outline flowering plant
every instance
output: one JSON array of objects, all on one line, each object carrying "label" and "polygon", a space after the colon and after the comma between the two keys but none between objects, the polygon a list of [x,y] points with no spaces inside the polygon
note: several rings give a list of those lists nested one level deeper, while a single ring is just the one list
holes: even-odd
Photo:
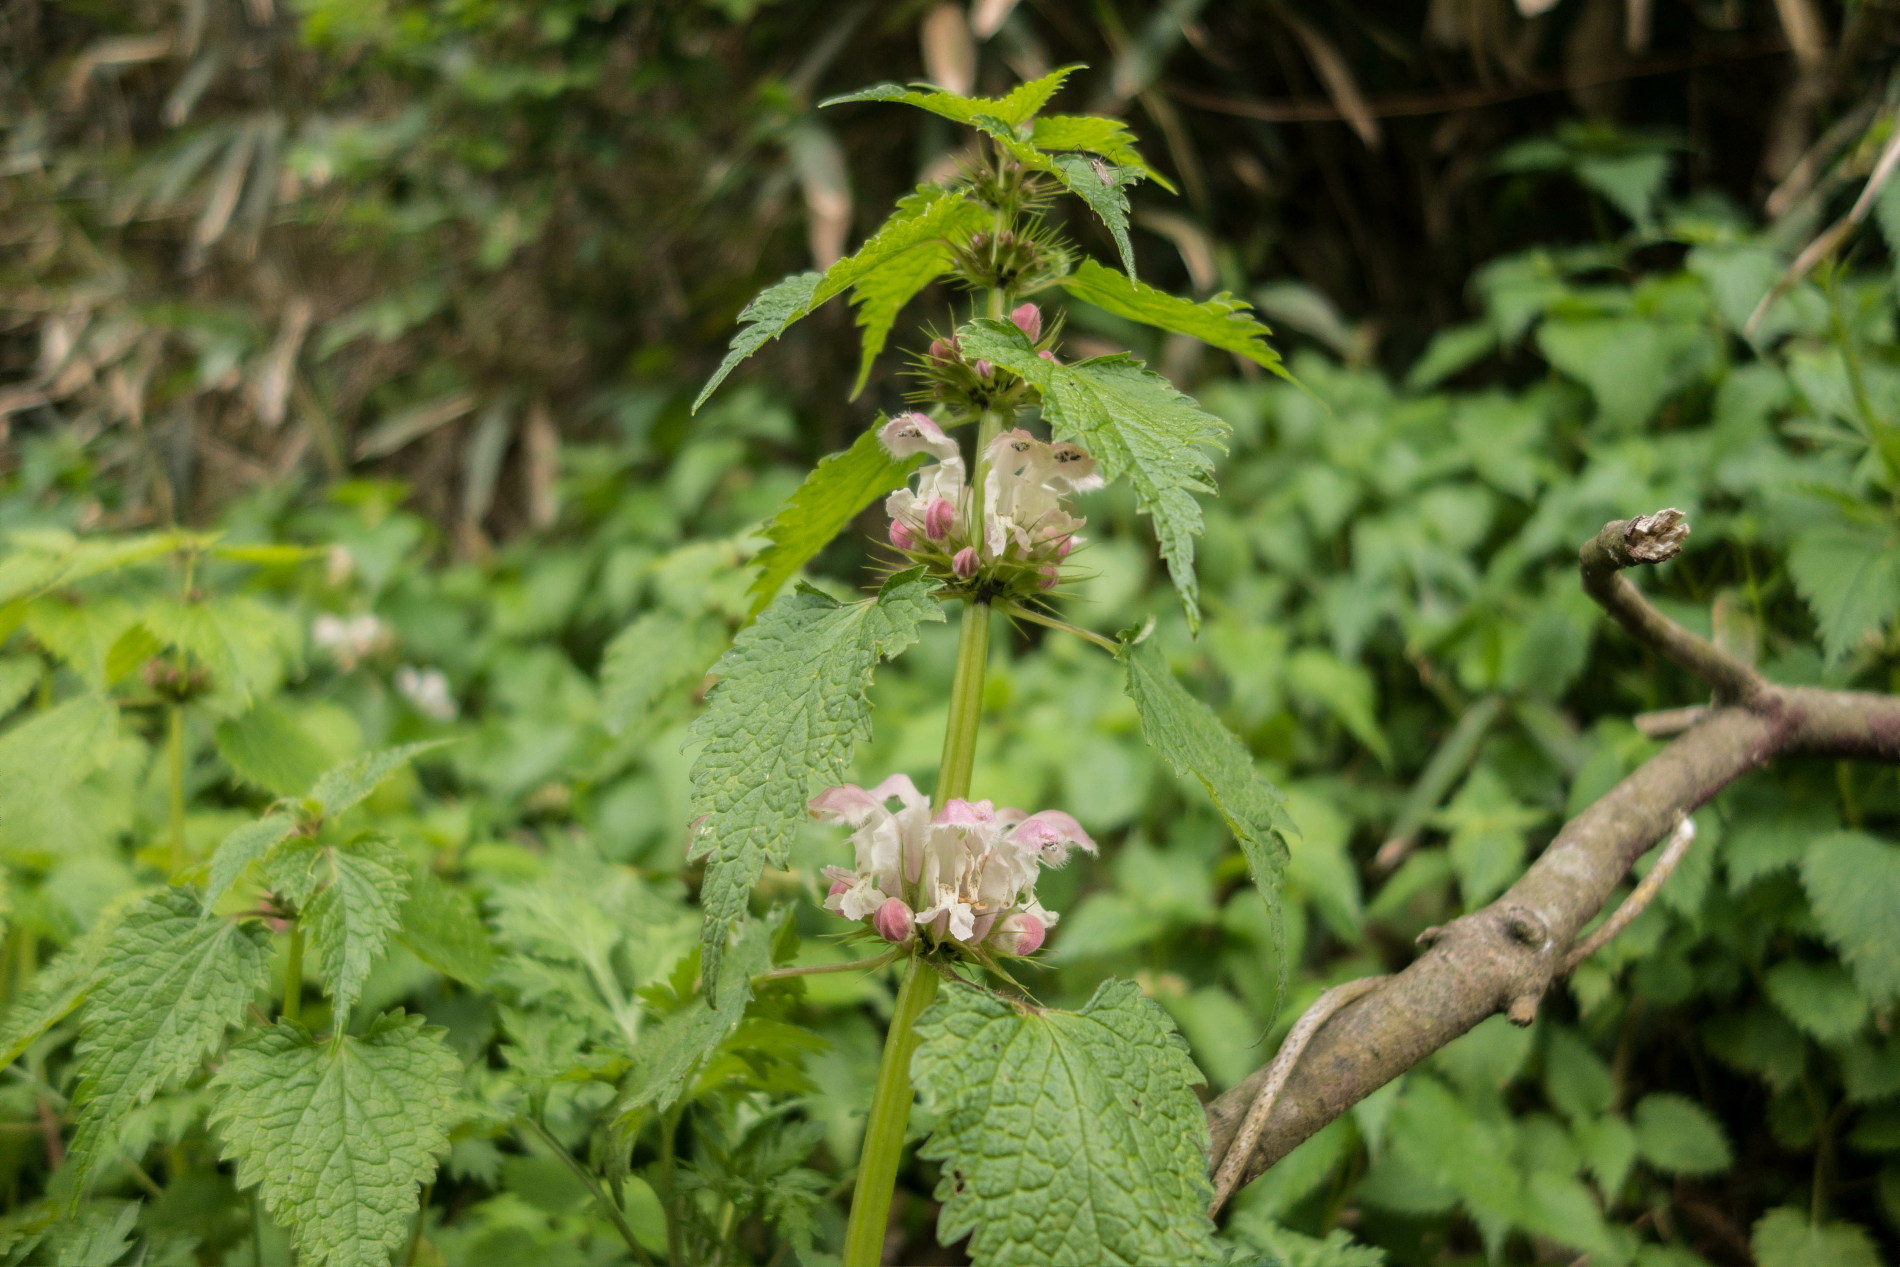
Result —
[{"label": "flowering plant", "polygon": [[[1067,362],[1057,353],[1063,321],[1044,310],[1058,296],[1222,347],[1280,373],[1262,326],[1230,296],[1195,304],[1134,280],[1124,188],[1151,172],[1119,122],[1039,113],[1073,67],[987,100],[888,85],[846,100],[899,100],[977,127],[986,153],[951,184],[920,186],[862,249],[824,273],[791,276],[755,298],[709,391],[744,357],[834,295],[855,292],[869,368],[904,302],[940,277],[979,297],[974,312],[912,362],[914,408],[877,422],[848,450],[821,463],[766,530],[754,624],[737,635],[695,728],[693,856],[705,858],[703,972],[710,993],[723,999],[753,883],[766,865],[791,866],[790,839],[808,816],[849,829],[853,864],[822,866],[823,908],[887,946],[875,959],[774,969],[756,979],[903,966],[869,1116],[842,1257],[845,1267],[879,1263],[916,1079],[940,1122],[925,1154],[944,1161],[942,1236],[952,1240],[972,1229],[975,1262],[1204,1260],[1212,1256],[1203,1117],[1189,1086],[1198,1080],[1167,1017],[1130,982],[1108,982],[1083,1011],[1063,1014],[978,984],[985,974],[1020,992],[1004,965],[1041,951],[1058,917],[1036,897],[1042,870],[1098,845],[1068,811],[1001,808],[971,792],[994,615],[1077,635],[1115,655],[1152,746],[1208,790],[1236,833],[1256,878],[1271,896],[1283,848],[1277,798],[1212,712],[1174,682],[1146,630],[1112,638],[1060,620],[1054,606],[1085,525],[1076,499],[1122,478],[1153,525],[1191,633],[1200,623],[1193,560],[1201,494],[1227,426],[1126,355]],[[952,604],[962,609],[941,759],[928,796],[903,772],[867,788],[839,779],[870,723],[869,685],[878,662],[899,654]],[[880,497],[900,566],[868,601],[845,604],[810,586],[773,594]],[[1074,1240],[1042,1237],[1047,1221],[1008,1213],[1010,1157],[1061,1169],[1095,1138],[1077,1200],[1112,1214]],[[1123,272],[1082,260],[1043,216],[1058,189],[1079,196],[1115,237]],[[988,1138],[983,1081],[1008,1081],[1043,1109],[1026,1138]],[[1060,1049],[1006,1073],[992,1061],[1016,1040]],[[958,1054],[972,1033],[995,1024],[1000,1042]]]}]

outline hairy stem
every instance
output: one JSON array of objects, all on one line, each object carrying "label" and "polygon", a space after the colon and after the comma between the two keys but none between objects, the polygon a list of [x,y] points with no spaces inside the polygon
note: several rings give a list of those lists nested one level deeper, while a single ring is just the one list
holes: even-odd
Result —
[{"label": "hairy stem", "polygon": [[301,1014],[303,970],[304,933],[300,920],[291,926],[284,985],[282,1006],[280,1012],[282,1019],[299,1023]]},{"label": "hairy stem", "polygon": [[917,1043],[913,1025],[936,995],[940,976],[915,955],[908,964],[885,1043],[861,1156],[842,1258],[842,1267],[878,1267],[881,1261],[890,1207],[914,1094],[910,1076],[910,1062]]},{"label": "hairy stem", "polygon": [[932,797],[940,808],[947,800],[968,795],[982,710],[982,697],[990,634],[991,603],[981,598],[972,601],[964,608],[950,699],[950,710],[938,776]]},{"label": "hairy stem", "polygon": [[167,755],[169,775],[169,868],[174,876],[185,866],[185,738],[183,705],[175,702],[168,706],[168,726]]}]

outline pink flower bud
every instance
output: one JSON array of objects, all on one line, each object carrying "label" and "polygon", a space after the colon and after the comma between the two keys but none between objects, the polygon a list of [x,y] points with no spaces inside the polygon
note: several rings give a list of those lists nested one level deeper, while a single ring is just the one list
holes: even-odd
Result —
[{"label": "pink flower bud", "polygon": [[1059,569],[1054,565],[1050,563],[1039,570],[1039,580],[1040,588],[1046,591],[1055,589],[1060,580]]},{"label": "pink flower bud", "polygon": [[952,363],[956,358],[951,345],[942,339],[933,339],[930,344],[927,355],[932,364],[941,367]]},{"label": "pink flower bud", "polygon": [[901,550],[907,551],[913,548],[914,540],[912,533],[906,524],[900,520],[893,519],[890,524],[888,531],[888,538],[893,546]]},{"label": "pink flower bud", "polygon": [[872,921],[874,929],[884,940],[896,944],[902,944],[910,940],[913,934],[914,922],[913,911],[899,898],[889,898],[876,910]]},{"label": "pink flower bud", "polygon": [[978,570],[978,560],[976,552],[973,547],[966,547],[957,552],[952,561],[952,569],[958,577],[966,580],[972,578]]},{"label": "pink flower bud", "polygon": [[948,498],[937,498],[930,503],[925,512],[924,519],[924,528],[926,536],[933,540],[940,541],[946,536],[954,524],[956,513],[954,504]]},{"label": "pink flower bud", "polygon": [[973,368],[979,378],[987,380],[993,376],[994,368],[992,364],[986,360],[979,359],[974,364]]},{"label": "pink flower bud", "polygon": [[1065,560],[1074,548],[1074,539],[1072,535],[1066,534],[1056,540],[1056,558]]},{"label": "pink flower bud", "polygon": [[1019,913],[1005,918],[1001,923],[994,942],[1005,953],[1021,956],[1031,955],[1041,947],[1046,938],[1046,929],[1043,923],[1033,916]]},{"label": "pink flower bud", "polygon": [[1060,364],[1053,352],[1047,349],[1038,352],[1038,357],[1052,364]]},{"label": "pink flower bud", "polygon": [[1042,318],[1038,307],[1033,303],[1026,302],[1011,311],[1011,320],[1027,337],[1033,343],[1041,338]]},{"label": "pink flower bud", "polygon": [[827,897],[836,897],[847,891],[851,887],[845,880],[834,880],[829,887]]}]

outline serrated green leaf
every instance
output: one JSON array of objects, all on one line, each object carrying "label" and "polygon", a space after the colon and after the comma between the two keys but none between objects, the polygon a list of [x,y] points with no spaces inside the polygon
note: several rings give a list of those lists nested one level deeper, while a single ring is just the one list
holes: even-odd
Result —
[{"label": "serrated green leaf", "polygon": [[0,656],[0,718],[4,718],[37,686],[42,674],[41,662],[35,655]]},{"label": "serrated green leaf", "polygon": [[204,920],[199,902],[183,891],[166,889],[148,896],[129,909],[109,938],[86,1004],[77,1051],[76,1129],[68,1163],[72,1191],[82,1191],[90,1171],[112,1139],[121,1118],[168,1085],[192,1073],[218,1045],[228,1027],[240,1023],[253,996],[266,984],[269,942],[263,930],[223,920]]},{"label": "serrated green leaf", "polygon": [[1116,165],[1134,168],[1172,193],[1176,193],[1175,187],[1150,166],[1139,154],[1133,134],[1122,121],[1102,117],[1049,115],[1037,117],[1032,126],[1030,141],[1036,148],[1046,153],[1078,151],[1097,155]]},{"label": "serrated green leaf", "polygon": [[616,635],[603,652],[601,665],[602,721],[612,733],[622,733],[667,696],[702,678],[711,659],[716,656],[723,639],[723,626],[705,616],[691,617],[663,608],[643,614]]},{"label": "serrated green leaf", "polygon": [[121,1261],[132,1247],[131,1234],[139,1219],[140,1203],[135,1201],[118,1202],[88,1202],[68,1220],[52,1229],[49,1239],[50,1258],[42,1259],[55,1267],[108,1267]]},{"label": "serrated green leaf", "polygon": [[899,201],[891,216],[853,255],[843,258],[827,270],[807,302],[802,316],[875,274],[881,269],[912,252],[988,225],[992,213],[960,192],[925,183]]},{"label": "serrated green leaf", "polygon": [[854,399],[862,392],[877,357],[881,353],[899,313],[920,291],[950,270],[954,259],[948,246],[940,242],[927,242],[887,263],[855,284],[850,302],[857,310],[855,322],[862,331],[860,365],[849,397]]},{"label": "serrated green leaf", "polygon": [[893,83],[879,84],[856,92],[827,99],[820,103],[821,108],[853,102],[899,102],[915,106],[953,121],[974,125],[978,119],[990,119],[1014,129],[1026,122],[1050,100],[1071,74],[1085,67],[1078,64],[1058,68],[1037,79],[1023,83],[1001,98],[966,97],[944,91],[925,82],[909,87]]},{"label": "serrated green leaf", "polygon": [[1230,428],[1160,377],[1125,355],[1102,357],[1066,366],[1041,359],[1023,332],[1010,322],[979,319],[962,328],[959,341],[967,359],[985,359],[1027,380],[1041,393],[1044,415],[1058,439],[1079,439],[1099,461],[1106,479],[1127,475],[1136,491],[1138,508],[1152,517],[1156,535],[1192,630],[1200,627],[1198,587],[1194,571],[1194,540],[1204,524],[1195,494],[1212,494],[1210,449],[1222,449]]},{"label": "serrated green leaf", "polygon": [[420,1186],[435,1174],[438,1156],[448,1148],[448,1130],[461,1119],[461,1065],[436,1030],[398,1012],[381,1016],[361,1038],[345,1035],[321,1042],[297,1025],[283,1022],[235,1047],[211,1083],[219,1099],[211,1117],[225,1139],[224,1158],[236,1161],[239,1188],[258,1187],[269,1212],[290,1230],[303,1260],[312,1267],[385,1267],[410,1229]]},{"label": "serrated green leaf", "polygon": [[134,623],[117,637],[107,651],[102,665],[105,685],[113,684],[137,670],[162,650],[162,642],[140,623]]},{"label": "serrated green leaf", "polygon": [[1221,349],[1240,355],[1284,378],[1290,379],[1278,353],[1264,341],[1271,330],[1253,316],[1250,305],[1225,292],[1199,303],[1167,293],[1087,259],[1060,282],[1072,296],[1112,314],[1175,333],[1184,334]]},{"label": "serrated green leaf", "polygon": [[213,690],[243,703],[281,678],[299,635],[285,611],[244,596],[228,596],[209,601],[155,600],[140,609],[139,622],[166,646],[189,652],[209,673]]},{"label": "serrated green leaf", "polygon": [[1651,1093],[1638,1102],[1633,1117],[1639,1155],[1651,1165],[1669,1174],[1705,1175],[1728,1170],[1734,1159],[1721,1126],[1705,1108],[1690,1099],[1674,1093]]},{"label": "serrated green leaf", "polygon": [[471,986],[484,986],[493,968],[494,954],[490,933],[468,891],[446,882],[424,863],[411,863],[406,900],[402,906],[400,938],[418,957],[445,975]]},{"label": "serrated green leaf", "polygon": [[1900,530],[1869,525],[1836,525],[1812,529],[1797,536],[1789,549],[1787,564],[1792,580],[1814,614],[1829,663],[1836,661],[1868,634],[1882,630],[1900,611]]},{"label": "serrated green leaf", "polygon": [[452,740],[438,739],[408,744],[372,752],[325,772],[310,789],[309,798],[318,802],[325,817],[333,818],[367,798],[385,780],[423,753],[442,746]]},{"label": "serrated green leaf", "polygon": [[876,426],[862,434],[847,451],[823,458],[763,529],[771,543],[753,559],[760,571],[749,591],[754,597],[753,616],[757,616],[796,574],[877,498],[901,486],[922,460],[922,454],[894,460],[879,441]]},{"label": "serrated green leaf", "polygon": [[72,801],[79,784],[100,766],[118,730],[117,710],[102,695],[81,695],[25,719],[0,736],[0,850],[29,851],[63,847],[72,837],[63,827],[79,808]]},{"label": "serrated green leaf", "polygon": [[766,343],[777,338],[809,309],[809,300],[822,279],[822,273],[809,271],[784,278],[756,296],[739,314],[740,330],[732,339],[726,356],[693,402],[692,412],[696,412],[737,365]]},{"label": "serrated green leaf", "polygon": [[1108,230],[1117,248],[1125,272],[1132,280],[1136,273],[1131,241],[1128,234],[1129,205],[1124,189],[1137,181],[1142,174],[1135,168],[1105,164],[1099,160],[1072,154],[1060,154],[1053,159],[1053,172],[1064,187],[1079,197],[1096,215]]},{"label": "serrated green leaf", "polygon": [[4,1070],[35,1041],[79,1006],[95,979],[118,923],[117,915],[103,916],[96,924],[35,973],[25,991],[8,1008],[0,1025],[0,1070]]},{"label": "serrated green leaf", "polygon": [[868,689],[875,666],[915,642],[922,621],[944,619],[931,583],[912,571],[892,576],[876,599],[846,605],[805,586],[773,602],[712,669],[721,680],[709,692],[707,710],[692,724],[691,737],[705,744],[693,765],[691,809],[697,820],[691,856],[708,858],[700,899],[705,910],[704,965],[708,982],[716,982],[725,945],[745,916],[748,893],[767,861],[784,866],[792,838],[818,781],[841,779],[852,750],[870,731]]},{"label": "serrated green leaf", "polygon": [[24,605],[24,626],[41,648],[79,675],[89,688],[102,692],[113,682],[114,656],[129,633],[138,629],[138,607],[119,596],[108,595],[79,599],[56,593],[35,599]]},{"label": "serrated green leaf", "polygon": [[1192,776],[1202,785],[1239,843],[1257,889],[1268,907],[1279,973],[1279,989],[1284,989],[1286,974],[1281,894],[1288,853],[1287,837],[1298,833],[1284,811],[1282,794],[1258,772],[1251,754],[1207,704],[1193,696],[1176,680],[1153,640],[1124,640],[1118,654],[1126,670],[1125,693],[1136,703],[1143,738],[1178,776]]},{"label": "serrated green leaf", "polygon": [[1217,1259],[1210,1219],[1205,1112],[1190,1088],[1202,1080],[1165,1013],[1129,980],[1110,980],[1077,1012],[1048,1011],[1026,1016],[998,998],[952,984],[917,1024],[920,1044],[911,1067],[920,1096],[935,1116],[935,1129],[919,1154],[941,1163],[939,1240],[947,1245],[971,1233],[970,1256],[981,1267],[1037,1267],[1050,1263],[1124,1264],[1199,1263]]},{"label": "serrated green leaf", "polygon": [[1763,982],[1767,996],[1781,1012],[1806,1033],[1824,1044],[1837,1045],[1854,1036],[1868,1022],[1870,1006],[1846,970],[1836,963],[1811,963],[1788,959],[1768,970]]},{"label": "serrated green leaf", "polygon": [[1773,1210],[1755,1223],[1749,1242],[1759,1267],[1880,1267],[1881,1260],[1873,1242],[1865,1230],[1855,1224],[1839,1221],[1812,1223],[1807,1213],[1794,1207],[1785,1206]]},{"label": "serrated green leaf", "polygon": [[387,841],[371,839],[330,847],[307,837],[270,852],[264,882],[294,903],[317,954],[319,975],[339,1014],[346,1014],[360,994],[363,982],[401,922],[401,909],[408,895],[408,862],[400,849]]},{"label": "serrated green leaf", "polygon": [[1826,834],[1811,843],[1801,865],[1802,879],[1822,934],[1845,958],[1861,990],[1877,1005],[1900,999],[1900,923],[1894,916],[1900,909],[1900,848],[1863,833],[1842,831]]},{"label": "serrated green leaf", "polygon": [[112,538],[80,539],[63,532],[20,532],[9,535],[7,556],[0,560],[0,605],[59,586],[70,585],[87,578],[157,558],[189,545],[207,543],[211,538],[198,534],[166,532]]},{"label": "serrated green leaf", "polygon": [[218,751],[241,780],[274,797],[300,794],[359,743],[339,752],[327,737],[305,723],[303,715],[277,700],[260,699],[242,714],[220,722],[214,735]]},{"label": "serrated green leaf", "polygon": [[678,1011],[643,1029],[613,1108],[619,1128],[637,1126],[643,1110],[666,1111],[691,1089],[693,1072],[738,1027],[751,996],[751,976],[769,966],[772,930],[758,923],[748,925],[710,999],[701,993]]},{"label": "serrated green leaf", "polygon": [[290,836],[297,823],[288,814],[271,814],[232,830],[218,845],[210,861],[205,906],[209,908],[221,899],[249,866],[266,856],[272,847]]}]

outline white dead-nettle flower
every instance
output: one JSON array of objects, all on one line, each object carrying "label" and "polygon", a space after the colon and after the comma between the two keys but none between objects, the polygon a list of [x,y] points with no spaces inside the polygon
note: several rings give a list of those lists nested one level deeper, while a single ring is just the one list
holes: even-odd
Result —
[{"label": "white dead-nettle flower", "polygon": [[891,494],[886,503],[890,543],[917,561],[968,582],[983,576],[998,590],[1018,589],[1028,593],[1055,588],[1061,563],[1082,539],[1076,534],[1086,521],[1072,514],[1065,498],[1102,487],[1095,460],[1076,443],[1048,444],[1017,428],[999,435],[986,448],[981,523],[976,525],[973,496],[956,442],[929,416],[912,411],[891,419],[879,434],[884,447],[896,458],[927,452],[938,459],[918,470],[916,488],[905,487]]},{"label": "white dead-nettle flower", "polygon": [[440,669],[421,669],[405,664],[397,669],[394,678],[395,688],[423,715],[437,721],[446,722],[454,720],[460,711],[451,691],[448,679]]},{"label": "white dead-nettle flower", "polygon": [[[1028,955],[1040,947],[1059,916],[1040,905],[1033,890],[1042,866],[1061,866],[1074,846],[1094,853],[1097,846],[1071,815],[1050,809],[1033,815],[1017,808],[996,809],[990,801],[948,800],[936,813],[908,777],[899,773],[868,790],[852,784],[827,789],[810,803],[818,819],[852,826],[856,868],[827,867],[823,874],[832,882],[825,908],[850,920],[867,921],[884,940],[902,944],[917,935],[1012,955]],[[893,798],[901,805],[894,813],[887,805]]]},{"label": "white dead-nettle flower", "polygon": [[355,575],[356,567],[353,554],[347,546],[340,544],[333,544],[326,553],[325,568],[325,576],[328,584],[339,587],[345,584]]},{"label": "white dead-nettle flower", "polygon": [[326,613],[318,616],[312,622],[311,641],[319,649],[328,652],[343,670],[351,670],[364,659],[393,645],[393,629],[370,612],[344,617]]}]

